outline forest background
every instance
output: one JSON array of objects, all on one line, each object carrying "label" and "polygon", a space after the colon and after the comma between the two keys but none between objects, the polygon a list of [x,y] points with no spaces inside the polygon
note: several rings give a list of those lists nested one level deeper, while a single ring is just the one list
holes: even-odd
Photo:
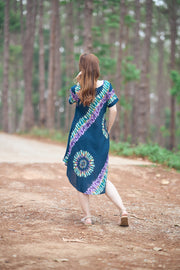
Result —
[{"label": "forest background", "polygon": [[91,52],[99,57],[101,70],[101,79],[110,80],[119,98],[118,113],[110,138],[116,142],[124,141],[134,145],[141,143],[154,143],[174,151],[180,151],[180,21],[180,0],[78,0],[0,0],[0,113],[0,129],[10,133],[30,131],[34,126],[50,130],[56,129],[63,134],[68,132],[72,120],[74,108],[68,104],[69,89],[74,84],[73,79],[79,71],[78,63],[80,54],[84,52]]}]

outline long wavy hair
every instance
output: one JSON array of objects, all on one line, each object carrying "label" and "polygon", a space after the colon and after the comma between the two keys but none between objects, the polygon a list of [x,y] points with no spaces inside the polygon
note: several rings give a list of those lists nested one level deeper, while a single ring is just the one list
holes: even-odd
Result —
[{"label": "long wavy hair", "polygon": [[95,91],[98,78],[99,78],[100,72],[99,63],[99,59],[93,54],[87,54],[85,53],[81,55],[79,61],[79,67],[80,75],[76,78],[77,82],[79,82],[81,88],[78,94],[79,95],[80,103],[81,103],[85,106],[89,106],[94,99],[95,99],[96,91]]}]

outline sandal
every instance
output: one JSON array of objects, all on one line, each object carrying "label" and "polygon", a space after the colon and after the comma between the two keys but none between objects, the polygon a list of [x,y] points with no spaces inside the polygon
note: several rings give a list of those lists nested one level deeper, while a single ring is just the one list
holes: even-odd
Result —
[{"label": "sandal", "polygon": [[93,225],[92,224],[92,220],[90,223],[86,221],[88,220],[86,219],[90,219],[93,217],[89,216],[87,216],[83,218],[82,217],[81,221],[84,225],[89,226]]},{"label": "sandal", "polygon": [[128,219],[128,215],[129,214],[125,213],[121,215],[120,226],[124,226],[125,227],[129,226]]}]

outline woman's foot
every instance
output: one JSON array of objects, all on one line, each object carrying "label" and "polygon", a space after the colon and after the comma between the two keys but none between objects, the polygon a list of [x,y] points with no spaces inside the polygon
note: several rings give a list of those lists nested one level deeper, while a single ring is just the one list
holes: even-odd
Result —
[{"label": "woman's foot", "polygon": [[91,216],[87,216],[83,218],[82,217],[81,221],[84,225],[91,226],[92,224]]},{"label": "woman's foot", "polygon": [[120,224],[118,225],[126,227],[129,226],[128,219],[128,215],[127,211],[123,211],[120,217]]}]

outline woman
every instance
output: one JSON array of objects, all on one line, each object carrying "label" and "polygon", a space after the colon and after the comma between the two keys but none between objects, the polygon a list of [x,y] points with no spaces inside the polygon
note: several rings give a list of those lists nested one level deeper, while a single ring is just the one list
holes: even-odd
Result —
[{"label": "woman", "polygon": [[[67,175],[71,184],[77,189],[80,204],[85,216],[85,217],[80,220],[86,225],[92,225],[92,221],[89,204],[89,195],[106,194],[109,199],[117,206],[121,214],[119,225],[124,226],[128,226],[128,215],[125,207],[114,185],[107,179],[108,167],[109,137],[109,133],[114,122],[117,113],[116,106],[118,99],[111,85],[108,81],[102,81],[98,80],[100,73],[98,58],[92,54],[81,54],[79,62],[79,68],[80,72],[76,78],[77,84],[72,87],[70,91],[69,104],[77,103],[74,118],[69,135],[67,149],[63,160],[67,166]],[[106,123],[105,116],[107,108],[109,108],[109,119],[108,128],[106,128]]]}]

